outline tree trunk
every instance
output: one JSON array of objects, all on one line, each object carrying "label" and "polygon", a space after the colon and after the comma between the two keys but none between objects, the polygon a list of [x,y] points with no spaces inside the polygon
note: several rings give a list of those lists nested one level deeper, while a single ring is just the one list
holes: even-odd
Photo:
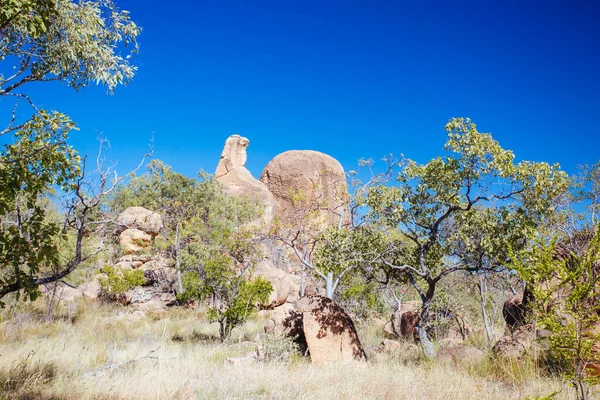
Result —
[{"label": "tree trunk", "polygon": [[333,299],[334,285],[334,280],[333,271],[332,273],[331,271],[327,273],[326,278],[326,297]]},{"label": "tree trunk", "polygon": [[53,282],[52,284],[53,288],[52,290],[52,294],[47,304],[47,306],[45,318],[46,322],[52,322],[53,318],[53,312],[54,302],[58,285],[58,282]]},{"label": "tree trunk", "polygon": [[219,324],[219,328],[220,340],[222,344],[225,340],[226,334],[226,319],[223,318],[218,320]]},{"label": "tree trunk", "polygon": [[183,293],[183,287],[182,282],[180,265],[179,246],[179,223],[177,223],[176,226],[175,248],[176,263],[177,277],[177,282],[179,294]]},{"label": "tree trunk", "polygon": [[436,354],[435,349],[428,333],[429,323],[429,315],[431,302],[435,291],[435,281],[428,281],[428,289],[422,298],[423,307],[422,308],[419,322],[417,326],[417,330],[422,348],[426,359],[430,360],[434,358]]},{"label": "tree trunk", "polygon": [[301,286],[300,297],[304,297],[305,296],[306,282],[306,267],[303,263],[302,265],[301,280]]},{"label": "tree trunk", "polygon": [[479,280],[478,286],[480,294],[480,304],[484,326],[489,344],[491,344],[493,340],[493,328],[490,323],[488,317],[486,308],[487,300],[487,281],[484,276],[480,275]]},{"label": "tree trunk", "polygon": [[429,323],[429,308],[430,300],[427,300],[427,306],[425,300],[423,303],[423,309],[421,313],[421,317],[417,326],[417,330],[419,338],[424,354],[425,358],[430,360],[435,357],[435,350],[432,342],[429,337],[427,330]]}]

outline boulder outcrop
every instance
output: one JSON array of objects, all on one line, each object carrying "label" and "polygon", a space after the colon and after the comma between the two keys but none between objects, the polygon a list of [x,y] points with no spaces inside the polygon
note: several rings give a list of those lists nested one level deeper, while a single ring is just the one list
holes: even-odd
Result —
[{"label": "boulder outcrop", "polygon": [[245,166],[247,155],[246,150],[249,144],[249,140],[239,135],[232,135],[226,141],[220,160],[216,169],[215,176],[216,180],[221,184],[226,193],[240,197],[247,196],[260,204],[264,207],[263,221],[269,222],[272,220],[274,204],[273,196],[267,187],[261,182],[253,177],[249,170]]},{"label": "boulder outcrop", "polygon": [[[348,189],[344,170],[340,163],[332,157],[321,152],[306,150],[291,150],[280,154],[270,161],[261,174],[260,180],[273,195],[275,203],[275,215],[284,221],[294,220],[299,209],[310,207],[315,207],[319,209],[322,222],[331,225],[338,224],[341,215],[348,206]],[[346,222],[350,216],[345,212]]]},{"label": "boulder outcrop", "polygon": [[[409,301],[402,304],[402,309],[393,313],[384,327],[384,336],[391,339],[401,339],[418,342],[419,338],[417,329],[420,319],[420,314],[421,302],[417,301]],[[460,340],[465,340],[470,333],[470,328],[464,320],[458,313],[447,311],[443,313],[429,312],[429,318],[431,325],[428,333],[433,336],[437,340],[450,338]]]},{"label": "boulder outcrop", "polygon": [[153,236],[156,236],[163,227],[162,217],[156,212],[151,211],[143,207],[130,207],[126,209],[118,216],[117,221],[118,224],[125,228],[134,229],[141,231]]},{"label": "boulder outcrop", "polygon": [[295,310],[302,315],[302,327],[312,362],[318,364],[336,362],[353,362],[366,360],[366,355],[359,339],[353,322],[341,307],[328,298],[320,296],[308,296],[299,300],[294,306]]}]

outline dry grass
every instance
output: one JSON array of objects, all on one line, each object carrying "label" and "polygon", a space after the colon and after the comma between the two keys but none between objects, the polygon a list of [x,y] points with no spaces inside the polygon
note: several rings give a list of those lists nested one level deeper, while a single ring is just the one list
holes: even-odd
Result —
[{"label": "dry grass", "polygon": [[[3,311],[0,322],[0,398],[21,399],[356,399],[516,399],[546,395],[561,387],[560,381],[545,377],[535,368],[504,367],[488,362],[467,367],[459,367],[420,362],[415,357],[401,354],[392,357],[374,356],[365,364],[316,366],[302,360],[234,366],[225,364],[226,357],[245,355],[256,347],[255,337],[262,329],[261,320],[253,320],[235,330],[230,343],[221,344],[216,341],[217,326],[203,321],[203,315],[193,310],[177,310],[167,313],[151,313],[141,316],[121,308],[82,303],[74,310],[61,310],[53,323],[40,322],[43,305],[21,306],[15,311]],[[366,325],[361,329],[367,349],[379,340],[375,329]],[[556,398],[567,398],[567,393],[563,392]]]}]

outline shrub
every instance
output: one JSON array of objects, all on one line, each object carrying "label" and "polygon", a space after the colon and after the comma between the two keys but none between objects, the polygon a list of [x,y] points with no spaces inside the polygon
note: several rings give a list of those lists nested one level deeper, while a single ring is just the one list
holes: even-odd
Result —
[{"label": "shrub", "polygon": [[262,362],[290,362],[299,357],[300,353],[297,345],[292,338],[271,335],[267,335],[262,338],[259,354],[259,360]]},{"label": "shrub", "polygon": [[116,268],[113,266],[106,266],[103,270],[104,276],[99,277],[99,282],[101,290],[101,297],[113,301],[118,299],[122,294],[135,287],[144,285],[146,282],[143,271],[139,270],[127,270],[120,268]]}]

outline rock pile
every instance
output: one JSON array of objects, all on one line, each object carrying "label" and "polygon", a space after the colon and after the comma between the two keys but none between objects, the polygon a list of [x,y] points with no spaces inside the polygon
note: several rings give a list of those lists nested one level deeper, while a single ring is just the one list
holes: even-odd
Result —
[{"label": "rock pile", "polygon": [[119,234],[119,245],[120,251],[123,255],[117,261],[115,267],[127,270],[141,270],[144,274],[145,282],[143,286],[129,290],[122,298],[123,303],[133,305],[142,310],[155,309],[162,309],[168,306],[176,304],[175,290],[176,274],[173,261],[161,256],[153,256],[149,254],[150,247],[154,238],[163,227],[162,217],[157,213],[141,207],[129,207],[119,215],[117,221],[123,231]]}]

